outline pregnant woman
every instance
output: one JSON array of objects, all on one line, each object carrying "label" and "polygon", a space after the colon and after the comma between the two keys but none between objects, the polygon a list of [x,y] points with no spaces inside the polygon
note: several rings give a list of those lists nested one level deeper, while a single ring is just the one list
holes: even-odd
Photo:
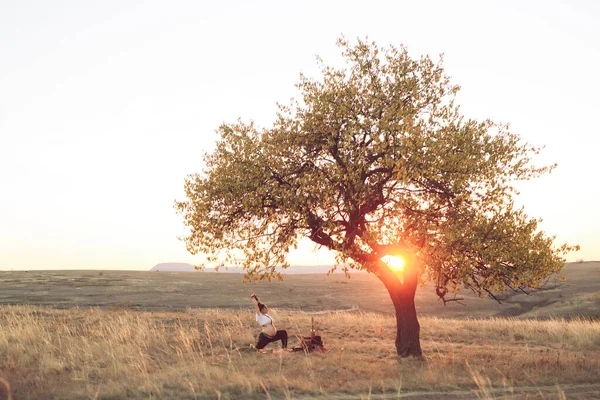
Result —
[{"label": "pregnant woman", "polygon": [[268,308],[265,304],[261,303],[256,294],[252,291],[251,298],[255,308],[256,314],[256,320],[261,326],[262,330],[258,337],[256,348],[259,352],[265,353],[266,351],[265,346],[270,343],[281,340],[282,349],[288,350],[287,347],[287,340],[288,338],[287,331],[283,330],[277,330],[273,323],[273,319],[269,314]]}]

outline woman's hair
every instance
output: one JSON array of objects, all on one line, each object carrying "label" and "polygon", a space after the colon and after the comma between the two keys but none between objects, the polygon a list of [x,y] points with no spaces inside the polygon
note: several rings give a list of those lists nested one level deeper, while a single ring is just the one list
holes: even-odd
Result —
[{"label": "woman's hair", "polygon": [[260,312],[262,313],[263,309],[268,307],[265,305],[267,304],[262,303],[258,303],[258,307]]}]

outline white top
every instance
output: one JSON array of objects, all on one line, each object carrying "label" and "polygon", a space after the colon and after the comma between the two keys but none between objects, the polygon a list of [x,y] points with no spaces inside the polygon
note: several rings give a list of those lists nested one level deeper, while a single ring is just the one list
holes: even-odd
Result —
[{"label": "white top", "polygon": [[256,320],[261,326],[265,325],[272,324],[272,319],[269,315],[265,314],[258,314],[257,312],[256,316]]}]

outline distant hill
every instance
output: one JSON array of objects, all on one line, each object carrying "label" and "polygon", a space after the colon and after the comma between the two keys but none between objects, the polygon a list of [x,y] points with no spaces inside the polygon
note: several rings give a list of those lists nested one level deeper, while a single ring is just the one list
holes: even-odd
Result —
[{"label": "distant hill", "polygon": [[[285,270],[277,269],[286,275],[307,274],[325,274],[333,267],[329,265],[318,265],[316,266],[291,266]],[[167,272],[198,272],[193,265],[186,263],[159,263],[153,267],[150,271]],[[234,266],[226,268],[222,267],[217,271],[212,268],[205,268],[204,272],[233,273],[239,274],[244,272],[243,268]],[[334,273],[342,273],[341,269],[337,269]],[[352,273],[359,273],[361,272],[355,271]]]},{"label": "distant hill", "polygon": [[179,272],[193,272],[197,271],[193,265],[186,263],[159,263],[153,267],[150,271]]}]

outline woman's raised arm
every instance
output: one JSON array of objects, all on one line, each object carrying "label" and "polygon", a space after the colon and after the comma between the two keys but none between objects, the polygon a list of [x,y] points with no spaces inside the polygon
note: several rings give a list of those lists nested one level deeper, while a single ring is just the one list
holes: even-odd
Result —
[{"label": "woman's raised arm", "polygon": [[259,300],[255,293],[253,292],[251,292],[251,298],[255,309],[257,314],[260,314],[260,310],[258,305],[259,301]]}]

